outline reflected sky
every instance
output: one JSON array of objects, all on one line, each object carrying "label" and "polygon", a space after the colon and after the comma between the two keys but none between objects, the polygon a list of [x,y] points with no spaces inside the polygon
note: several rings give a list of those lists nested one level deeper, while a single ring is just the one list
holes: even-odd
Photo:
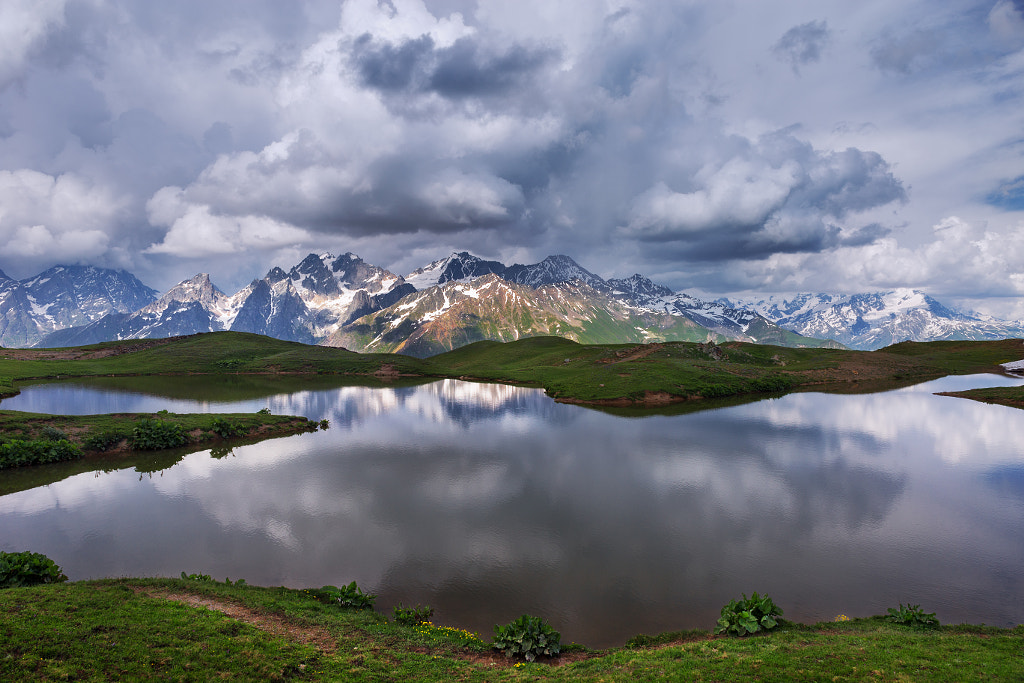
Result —
[{"label": "reflected sky", "polygon": [[30,387],[2,408],[48,412],[270,410],[332,420],[330,430],[236,448],[226,459],[195,452],[164,472],[87,473],[44,487],[0,497],[0,550],[31,549],[52,556],[72,578],[202,572],[263,585],[317,586],[357,580],[387,614],[395,603],[434,605],[436,621],[491,634],[492,627],[527,612],[544,616],[570,640],[597,647],[621,643],[635,633],[712,627],[722,604],[751,591],[769,592],[793,620],[808,621],[882,613],[898,602],[920,603],[944,622],[1024,623],[1024,458],[1019,447],[1024,411],[932,395],[936,392],[1020,382],[986,374],[946,379],[886,393],[862,395],[797,394],[740,406],[683,415],[627,419],[551,401],[539,390],[447,380],[415,387],[383,388],[345,387],[275,394],[233,403],[195,403],[76,385]]}]

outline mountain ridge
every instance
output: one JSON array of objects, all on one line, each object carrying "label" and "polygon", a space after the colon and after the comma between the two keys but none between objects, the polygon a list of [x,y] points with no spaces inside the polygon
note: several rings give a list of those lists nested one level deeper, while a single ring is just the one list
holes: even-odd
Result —
[{"label": "mountain ridge", "polygon": [[108,305],[104,315],[97,317],[98,305],[74,315],[84,324],[61,327],[51,322],[51,332],[41,333],[32,313],[56,304],[27,298],[55,275],[49,271],[19,282],[0,274],[0,314],[8,300],[10,337],[28,337],[35,324],[38,346],[81,345],[111,340],[169,336],[216,330],[246,331],[292,341],[344,346],[357,351],[386,350],[426,356],[480,339],[508,340],[549,333],[584,342],[623,343],[670,340],[708,341],[735,340],[781,345],[872,348],[932,334],[945,339],[995,338],[999,334],[1024,337],[1024,325],[957,313],[918,290],[896,290],[901,305],[896,305],[893,293],[846,295],[815,294],[742,300],[718,299],[710,302],[656,283],[640,273],[621,279],[602,279],[565,255],[551,255],[537,263],[505,265],[461,251],[432,262],[404,276],[366,262],[355,254],[311,253],[289,269],[276,266],[231,296],[221,291],[204,272],[179,283],[157,298],[155,290],[146,289],[151,300],[134,310]]}]

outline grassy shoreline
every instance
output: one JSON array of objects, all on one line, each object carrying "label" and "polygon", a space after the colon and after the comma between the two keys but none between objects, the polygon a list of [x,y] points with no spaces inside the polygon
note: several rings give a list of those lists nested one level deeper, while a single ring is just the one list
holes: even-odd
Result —
[{"label": "grassy shoreline", "polygon": [[806,625],[787,623],[765,635],[736,638],[695,631],[639,636],[623,646],[597,652],[578,645],[564,648],[561,657],[529,664],[507,659],[496,653],[485,639],[457,628],[427,624],[403,627],[372,611],[344,609],[313,600],[307,591],[192,580],[122,578],[0,590],[0,678],[7,680],[210,680],[227,677],[237,680],[597,681],[672,680],[742,681],[827,680],[878,681],[927,680],[1019,680],[1024,678],[1024,627],[1009,629],[963,625],[921,630],[890,623],[879,617]]},{"label": "grassy shoreline", "polygon": [[219,332],[167,339],[108,343],[69,349],[32,350],[0,349],[0,386],[16,389],[16,382],[38,379],[110,376],[225,375],[348,376],[379,382],[397,381],[401,378],[447,378],[506,383],[543,388],[554,400],[597,406],[661,406],[674,403],[810,389],[833,391],[872,391],[881,383],[910,384],[952,374],[1002,373],[1001,363],[1024,358],[1024,342],[1017,340],[982,342],[906,342],[873,352],[824,349],[800,349],[732,342],[717,345],[678,342],[632,345],[582,345],[558,337],[536,337],[508,343],[480,342],[426,359],[390,354],[357,354],[342,349],[304,345],[245,333]]}]

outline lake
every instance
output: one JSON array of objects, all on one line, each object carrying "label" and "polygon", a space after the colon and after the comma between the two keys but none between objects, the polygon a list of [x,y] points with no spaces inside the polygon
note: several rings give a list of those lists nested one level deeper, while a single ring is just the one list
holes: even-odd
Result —
[{"label": "lake", "polygon": [[945,623],[974,622],[1007,627],[1024,621],[1024,411],[933,395],[937,391],[1020,384],[1016,378],[981,375],[945,379],[882,393],[855,395],[805,393],[688,414],[625,417],[553,402],[539,390],[447,380],[403,387],[339,386],[328,379],[143,378],[38,384],[0,403],[2,409],[52,413],[270,411],[330,420],[330,430],[236,447],[229,455],[195,452],[158,471],[132,468],[76,474],[54,483],[0,497],[0,549],[41,551],[56,561],[72,579],[129,576],[178,576],[182,571],[299,588],[351,582],[378,595],[377,608],[390,617],[393,604],[431,604],[436,623],[469,628],[489,640],[493,626],[527,613],[543,616],[570,641],[597,647],[619,645],[634,634],[713,626],[724,603],[754,591],[769,593],[790,619],[806,622],[879,614],[901,602],[919,604]]}]

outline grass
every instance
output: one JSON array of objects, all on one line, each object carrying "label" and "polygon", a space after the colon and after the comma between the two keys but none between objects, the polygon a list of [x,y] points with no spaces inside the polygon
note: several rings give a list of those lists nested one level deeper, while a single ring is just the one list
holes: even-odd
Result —
[{"label": "grass", "polygon": [[729,681],[779,681],[802,680],[886,681],[1021,680],[1024,676],[1024,627],[1001,629],[978,626],[948,626],[933,630],[919,630],[892,624],[879,617],[806,626],[786,623],[767,635],[744,638],[716,637],[697,631],[638,637],[624,647],[597,652],[573,644],[555,662],[517,664],[496,654],[484,640],[459,628],[432,625],[406,626],[388,622],[376,612],[346,610],[319,603],[302,590],[231,585],[213,581],[126,578],[3,590],[0,598],[0,680],[231,680],[504,681],[633,681],[662,680]]},{"label": "grass", "polygon": [[[212,456],[219,457],[230,454],[235,445],[317,430],[319,424],[304,417],[262,414],[177,414],[164,412],[149,414],[51,415],[13,411],[0,411],[0,439],[30,441],[45,438],[45,431],[54,429],[63,433],[69,441],[83,447],[84,458],[45,465],[32,465],[3,469],[0,478],[0,496],[52,483],[83,472],[100,470],[109,471],[133,467],[141,473],[160,471],[173,465],[189,453],[212,447]],[[133,451],[127,440],[135,424],[144,417],[180,425],[189,438],[189,443],[183,447],[150,451]],[[100,452],[88,449],[89,437],[98,434],[115,434],[107,451]],[[238,428],[235,436],[224,438],[214,432],[211,425],[219,418]]]},{"label": "grass", "polygon": [[1024,385],[1015,387],[1000,387],[984,388],[953,392],[942,392],[942,395],[958,397],[991,404],[995,404],[1018,408],[1024,408]]},{"label": "grass", "polygon": [[717,346],[688,342],[622,345],[608,344],[583,345],[559,337],[535,337],[507,343],[481,341],[424,360],[397,354],[358,354],[335,348],[311,346],[244,333],[221,332],[169,339],[108,343],[72,349],[42,350],[0,350],[0,376],[15,382],[43,378],[143,375],[151,376],[192,374],[240,377],[259,375],[325,375],[357,377],[377,381],[392,381],[400,377],[448,377],[507,382],[542,387],[557,400],[610,405],[646,405],[698,398],[714,398],[811,388],[833,391],[877,390],[879,383],[913,383],[952,374],[1000,371],[1000,363],[1024,358],[1024,344],[1019,339],[990,342],[956,342],[902,343],[873,352],[785,347],[729,342]]}]

